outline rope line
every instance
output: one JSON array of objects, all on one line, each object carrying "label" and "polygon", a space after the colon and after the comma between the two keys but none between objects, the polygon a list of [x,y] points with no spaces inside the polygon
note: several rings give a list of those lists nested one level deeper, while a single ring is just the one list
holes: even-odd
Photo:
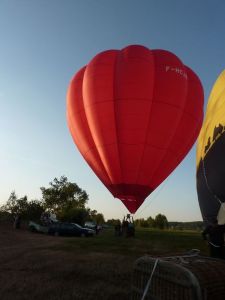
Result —
[{"label": "rope line", "polygon": [[[184,255],[173,256],[163,257],[164,260],[174,260],[174,261],[178,259],[181,264],[186,264],[189,262],[185,261],[185,258],[189,258],[199,256],[200,250],[198,249],[192,249],[190,252]],[[145,287],[141,300],[144,300],[146,296],[152,281],[153,276],[155,272],[157,266],[160,260],[160,258],[156,258],[153,268],[148,281]]]},{"label": "rope line", "polygon": [[147,283],[142,297],[141,300],[144,300],[146,296],[150,286],[152,279],[154,273],[156,268],[159,261],[158,257],[155,261],[152,272],[151,271],[150,277]]},{"label": "rope line", "polygon": [[156,199],[155,198],[159,195],[162,190],[166,185],[169,179],[169,176],[164,182],[160,188],[159,188],[154,196],[155,197],[152,197],[151,201],[136,214],[135,216],[137,219],[138,214],[139,215],[152,204],[152,201]]}]

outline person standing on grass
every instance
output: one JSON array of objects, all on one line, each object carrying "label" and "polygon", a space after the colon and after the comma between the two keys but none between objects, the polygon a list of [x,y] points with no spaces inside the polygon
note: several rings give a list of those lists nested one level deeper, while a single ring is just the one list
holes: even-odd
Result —
[{"label": "person standing on grass", "polygon": [[119,220],[116,225],[115,223],[114,230],[115,228],[115,236],[121,236],[122,233],[121,228],[121,224]]},{"label": "person standing on grass", "polygon": [[14,228],[16,229],[20,229],[21,219],[20,215],[16,215],[15,217],[14,224]]},{"label": "person standing on grass", "polygon": [[208,244],[209,244],[210,254],[211,257],[216,258],[225,259],[225,254],[224,239],[225,229],[225,225],[218,225],[217,219],[215,219],[210,225],[206,227],[202,234],[204,240],[207,240]]}]

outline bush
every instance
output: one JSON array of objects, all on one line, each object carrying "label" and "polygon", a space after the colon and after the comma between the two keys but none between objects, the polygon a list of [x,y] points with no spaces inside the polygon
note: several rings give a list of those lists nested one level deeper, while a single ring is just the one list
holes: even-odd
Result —
[{"label": "bush", "polygon": [[11,222],[9,223],[13,222],[13,218],[12,214],[8,213],[10,212],[4,211],[0,211],[0,222],[3,223],[7,223]]}]

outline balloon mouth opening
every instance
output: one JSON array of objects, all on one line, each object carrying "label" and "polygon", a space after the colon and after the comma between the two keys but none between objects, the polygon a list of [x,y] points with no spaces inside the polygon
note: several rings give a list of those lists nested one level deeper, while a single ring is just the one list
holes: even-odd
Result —
[{"label": "balloon mouth opening", "polygon": [[140,197],[138,198],[132,195],[131,196],[117,195],[118,196],[116,198],[120,199],[122,202],[124,204],[131,214],[135,214],[136,211],[139,207],[144,201],[144,198],[140,198]]},{"label": "balloon mouth opening", "polygon": [[130,197],[129,195],[125,197],[124,195],[117,195],[116,198],[118,198],[122,201],[134,202],[138,202],[137,201],[136,197],[132,195]]},{"label": "balloon mouth opening", "polygon": [[122,202],[126,207],[132,214],[135,213],[144,201],[147,196],[150,195],[153,190],[153,189],[148,186],[136,184],[113,184],[108,187],[111,192],[114,196],[116,198],[120,199]]},{"label": "balloon mouth opening", "polygon": [[125,206],[129,211],[130,213],[134,214],[138,209],[144,201],[146,199],[144,198],[140,198],[140,197],[138,198],[133,196],[129,196],[123,197],[125,196],[119,196],[119,194],[116,198],[120,199]]}]

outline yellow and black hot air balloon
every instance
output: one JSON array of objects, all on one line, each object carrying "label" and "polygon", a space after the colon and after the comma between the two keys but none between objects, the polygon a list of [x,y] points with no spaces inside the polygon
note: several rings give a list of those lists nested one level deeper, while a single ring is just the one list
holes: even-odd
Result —
[{"label": "yellow and black hot air balloon", "polygon": [[203,220],[210,224],[212,222],[217,218],[219,224],[225,224],[225,69],[217,79],[210,94],[205,117],[203,125],[198,139],[197,152],[197,186],[198,198]]}]

